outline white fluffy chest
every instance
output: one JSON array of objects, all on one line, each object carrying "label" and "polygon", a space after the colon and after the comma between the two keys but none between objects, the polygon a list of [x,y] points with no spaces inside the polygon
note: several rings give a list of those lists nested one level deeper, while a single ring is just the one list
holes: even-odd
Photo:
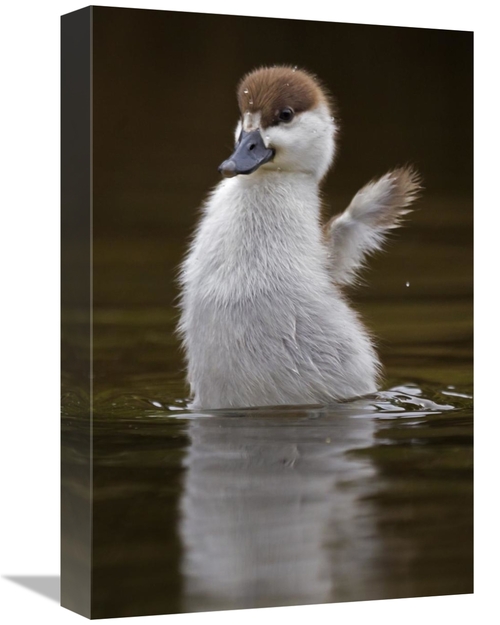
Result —
[{"label": "white fluffy chest", "polygon": [[268,173],[252,181],[239,178],[226,181],[219,185],[207,203],[204,214],[182,271],[182,283],[190,294],[204,299],[208,297],[226,302],[250,295],[254,296],[260,293],[281,293],[288,288],[294,289],[300,283],[324,287],[328,283],[326,256],[319,223],[319,201],[315,182],[306,177],[272,174]]}]

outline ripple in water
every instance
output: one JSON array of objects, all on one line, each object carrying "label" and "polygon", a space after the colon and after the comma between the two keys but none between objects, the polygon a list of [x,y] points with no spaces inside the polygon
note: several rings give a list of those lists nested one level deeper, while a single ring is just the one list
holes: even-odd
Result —
[{"label": "ripple in water", "polygon": [[[229,414],[242,417],[246,414],[258,415],[270,414],[290,414],[307,410],[309,415],[326,412],[348,414],[353,417],[361,417],[374,416],[378,418],[387,418],[421,416],[472,408],[472,395],[468,388],[458,388],[454,386],[445,386],[420,385],[416,383],[404,383],[376,393],[372,395],[328,405],[257,407],[242,409],[203,410],[203,415],[189,410],[189,399],[157,396],[149,397],[137,393],[109,392],[94,399],[94,415],[98,418],[172,418],[189,419],[203,416]],[[66,407],[69,411],[77,407],[73,401]]]}]

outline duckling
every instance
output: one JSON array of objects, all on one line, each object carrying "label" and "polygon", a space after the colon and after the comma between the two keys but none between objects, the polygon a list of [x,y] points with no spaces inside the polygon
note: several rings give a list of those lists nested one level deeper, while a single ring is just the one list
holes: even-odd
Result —
[{"label": "duckling", "polygon": [[185,349],[193,409],[236,408],[290,404],[326,404],[375,392],[382,369],[371,337],[342,292],[344,286],[354,283],[368,256],[381,248],[388,232],[398,225],[419,192],[419,175],[410,167],[395,169],[360,189],[344,212],[321,224],[319,187],[335,156],[338,124],[333,101],[316,77],[307,71],[285,66],[257,68],[242,78],[237,93],[241,118],[236,125],[234,153],[218,167],[224,179],[210,193],[180,272],[181,296],[179,329]]}]

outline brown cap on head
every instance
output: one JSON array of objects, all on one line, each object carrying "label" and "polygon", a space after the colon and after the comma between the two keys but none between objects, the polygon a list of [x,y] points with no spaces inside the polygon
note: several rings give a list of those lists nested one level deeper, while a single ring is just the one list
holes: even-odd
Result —
[{"label": "brown cap on head", "polygon": [[253,112],[261,111],[261,123],[264,128],[277,123],[279,112],[286,107],[291,107],[295,113],[311,110],[321,103],[326,103],[332,111],[332,101],[318,81],[313,75],[305,71],[285,66],[269,67],[255,70],[244,76],[239,85],[237,94],[239,106],[242,115],[247,111]]}]

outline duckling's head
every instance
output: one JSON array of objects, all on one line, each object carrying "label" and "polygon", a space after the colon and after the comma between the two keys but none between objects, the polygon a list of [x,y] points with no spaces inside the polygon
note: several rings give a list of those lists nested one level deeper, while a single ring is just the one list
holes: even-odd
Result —
[{"label": "duckling's head", "polygon": [[237,94],[241,117],[235,131],[236,146],[233,154],[218,167],[223,176],[228,177],[256,172],[298,172],[310,174],[319,180],[325,175],[334,158],[336,124],[332,100],[314,76],[306,71],[285,66],[257,69],[244,76],[239,85]]}]

